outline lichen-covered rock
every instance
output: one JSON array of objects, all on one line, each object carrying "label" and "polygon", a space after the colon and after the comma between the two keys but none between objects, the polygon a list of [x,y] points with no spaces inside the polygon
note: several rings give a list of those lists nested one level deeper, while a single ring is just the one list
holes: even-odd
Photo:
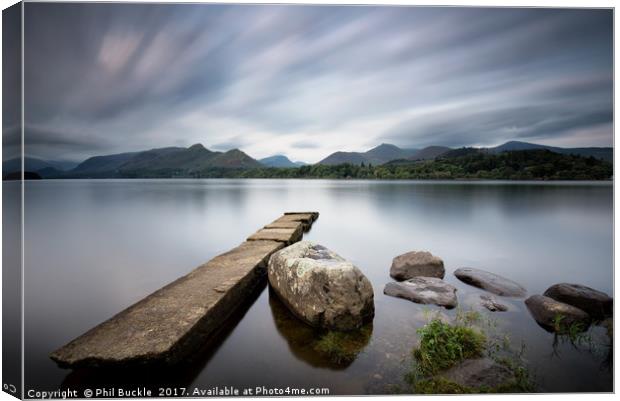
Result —
[{"label": "lichen-covered rock", "polygon": [[410,279],[414,277],[434,277],[442,279],[445,274],[444,264],[441,258],[433,255],[429,252],[423,251],[413,251],[398,256],[394,258],[391,266],[390,273],[391,277],[397,280],[401,281]]},{"label": "lichen-covered rock", "polygon": [[487,271],[471,268],[459,268],[453,274],[460,280],[468,284],[485,290],[500,296],[520,297],[524,297],[527,292],[521,285],[513,281],[493,273]]},{"label": "lichen-covered rock", "polygon": [[433,304],[445,307],[449,309],[453,308],[457,306],[456,288],[440,279],[432,277],[416,277],[402,282],[391,282],[387,284],[384,289],[384,294],[395,297],[403,298],[417,303],[426,304]]},{"label": "lichen-covered rock", "polygon": [[582,310],[570,305],[563,303],[542,295],[534,295],[526,299],[525,303],[532,316],[542,327],[549,331],[560,332],[566,332],[570,330],[579,329],[582,331],[588,328],[590,322],[590,318],[588,314]]},{"label": "lichen-covered rock", "polygon": [[370,282],[357,267],[332,251],[321,245],[305,241],[290,246],[272,254],[268,264],[268,275],[270,284],[284,304],[297,316],[312,326],[335,330],[351,330],[359,328],[374,317],[374,296],[372,287]]},{"label": "lichen-covered rock", "polygon": [[604,293],[583,285],[576,284],[560,283],[550,287],[545,291],[544,295],[556,300],[576,307],[586,312],[596,319],[601,319],[612,315],[613,299]]}]

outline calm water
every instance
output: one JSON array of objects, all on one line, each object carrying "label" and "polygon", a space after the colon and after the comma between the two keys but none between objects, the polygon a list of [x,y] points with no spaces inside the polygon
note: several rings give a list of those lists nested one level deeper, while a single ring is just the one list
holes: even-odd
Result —
[{"label": "calm water", "polygon": [[[464,266],[486,269],[519,281],[533,295],[560,281],[581,283],[613,294],[613,217],[612,186],[608,183],[472,183],[262,180],[72,180],[30,182],[26,183],[25,234],[26,389],[49,389],[110,382],[139,383],[156,380],[176,385],[205,388],[217,385],[329,387],[332,394],[383,393],[402,385],[416,338],[415,330],[428,319],[428,311],[444,310],[384,296],[383,287],[388,281],[392,257],[411,250],[427,250],[445,259],[446,280],[458,288],[460,306],[476,305],[478,290],[457,281],[451,272]],[[207,260],[239,244],[249,234],[289,210],[316,210],[322,213],[306,239],[317,241],[356,263],[374,285],[376,314],[369,342],[354,362],[345,367],[332,365],[308,348],[305,327],[297,323],[266,288],[227,328],[220,342],[196,355],[191,365],[165,373],[148,372],[142,378],[133,373],[72,372],[57,368],[47,355],[53,350]],[[515,348],[525,343],[524,356],[536,378],[538,391],[612,391],[612,378],[607,347],[577,347],[561,341],[554,346],[554,337],[535,324],[521,300],[509,299],[510,312],[493,314],[500,329],[508,332]],[[595,326],[589,334],[598,342],[605,343],[604,329]]]}]

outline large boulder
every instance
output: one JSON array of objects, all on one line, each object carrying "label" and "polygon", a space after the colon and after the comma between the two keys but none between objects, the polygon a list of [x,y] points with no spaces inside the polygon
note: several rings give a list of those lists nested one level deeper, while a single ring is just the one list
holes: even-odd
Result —
[{"label": "large boulder", "polygon": [[513,281],[493,273],[482,270],[471,268],[459,268],[454,273],[457,278],[466,283],[471,285],[501,296],[520,297],[524,297],[527,292],[521,285]]},{"label": "large boulder", "polygon": [[442,279],[445,274],[444,264],[441,258],[433,255],[429,252],[421,251],[413,251],[398,256],[394,258],[391,266],[390,273],[391,277],[399,281],[411,279],[411,278],[420,276],[425,277],[434,277]]},{"label": "large boulder", "polygon": [[456,288],[440,279],[432,277],[416,277],[402,282],[391,282],[386,285],[384,289],[384,294],[395,297],[403,298],[417,303],[426,304],[434,304],[445,307],[449,309],[453,308],[457,306]]},{"label": "large boulder", "polygon": [[297,316],[312,326],[335,330],[351,330],[360,328],[365,323],[372,320],[374,313],[373,289],[370,282],[357,267],[332,251],[321,245],[306,241],[302,241],[274,253],[268,262],[268,274],[269,282],[283,303]]},{"label": "large boulder", "polygon": [[561,333],[573,330],[583,331],[588,328],[590,322],[590,318],[588,314],[582,310],[568,304],[563,303],[542,295],[534,295],[526,299],[525,303],[532,316],[542,327],[549,331],[561,332]]},{"label": "large boulder", "polygon": [[545,291],[544,295],[556,300],[576,307],[586,312],[596,319],[601,319],[612,315],[613,299],[604,293],[583,285],[576,284],[560,283],[550,287]]}]

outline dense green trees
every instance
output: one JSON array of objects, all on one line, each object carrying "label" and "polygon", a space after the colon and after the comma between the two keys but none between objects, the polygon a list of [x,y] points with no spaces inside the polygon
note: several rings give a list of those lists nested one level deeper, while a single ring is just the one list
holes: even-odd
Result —
[{"label": "dense green trees", "polygon": [[468,153],[454,157],[440,158],[430,161],[395,161],[380,166],[343,164],[333,166],[327,165],[308,165],[297,168],[214,169],[210,169],[191,175],[196,177],[225,178],[284,178],[365,179],[495,179],[518,180],[599,180],[610,179],[613,174],[613,164],[591,157],[586,158],[574,155],[564,155],[545,150],[527,150],[498,153],[500,154]]}]

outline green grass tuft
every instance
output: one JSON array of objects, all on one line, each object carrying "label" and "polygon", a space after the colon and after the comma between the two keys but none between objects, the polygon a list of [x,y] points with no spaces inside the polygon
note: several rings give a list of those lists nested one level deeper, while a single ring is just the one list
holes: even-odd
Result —
[{"label": "green grass tuft", "polygon": [[414,356],[416,360],[419,371],[422,375],[428,376],[449,368],[453,366],[464,359],[481,357],[484,351],[486,339],[485,335],[474,329],[463,325],[452,325],[445,323],[438,319],[434,319],[426,325],[418,330],[420,337],[420,346],[414,350]]}]

